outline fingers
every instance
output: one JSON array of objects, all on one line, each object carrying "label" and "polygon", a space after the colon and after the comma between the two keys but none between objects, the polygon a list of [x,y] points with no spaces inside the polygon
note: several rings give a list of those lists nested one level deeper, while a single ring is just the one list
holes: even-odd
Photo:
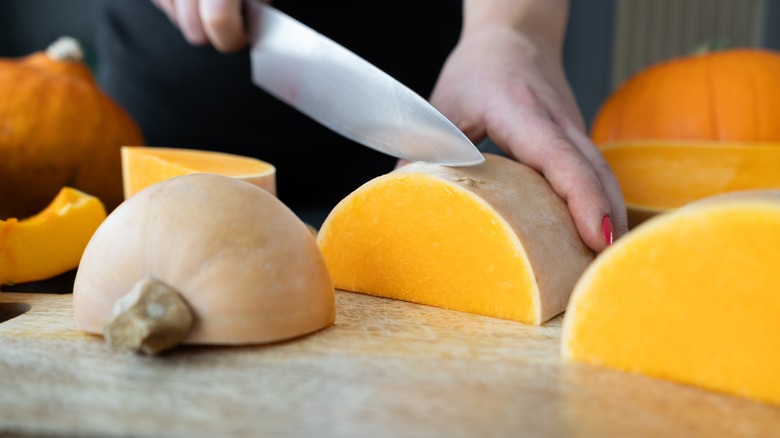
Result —
[{"label": "fingers", "polygon": [[592,169],[596,172],[602,187],[605,192],[610,205],[611,220],[614,231],[614,236],[616,239],[628,232],[627,214],[623,195],[619,184],[611,168],[601,153],[585,134],[579,130],[566,129],[569,138],[573,144],[590,164]]},{"label": "fingers", "polygon": [[585,123],[573,99],[568,100],[559,96],[554,95],[542,99],[548,102],[546,107],[553,122],[557,123],[565,133],[571,145],[577,149],[597,175],[610,206],[610,219],[615,239],[628,232],[627,215],[623,195],[618,182],[609,165],[601,153],[585,133]]},{"label": "fingers", "polygon": [[177,23],[175,9],[174,0],[152,0],[154,4],[166,14],[171,21],[175,24]]},{"label": "fingers", "polygon": [[200,15],[198,4],[199,0],[176,0],[174,4],[176,17],[176,23],[187,41],[191,44],[196,45],[204,45],[208,43],[208,39],[204,30]]},{"label": "fingers", "polygon": [[610,237],[605,226],[605,216],[609,216],[615,236],[624,233],[625,213],[619,188],[606,163],[600,164],[594,154],[599,154],[595,148],[585,156],[579,149],[587,146],[576,146],[565,130],[540,107],[515,106],[499,112],[501,120],[487,121],[489,136],[515,158],[539,171],[548,181],[559,196],[566,202],[578,231],[584,242],[595,251],[600,252],[610,244]]},{"label": "fingers", "polygon": [[205,33],[212,44],[217,50],[224,52],[230,52],[235,51],[241,48],[245,45],[247,40],[246,33],[242,19],[241,0],[200,0],[200,15],[203,25]]},{"label": "fingers", "polygon": [[211,44],[218,50],[222,52],[232,52],[240,49],[245,45],[247,40],[246,31],[242,17],[242,0],[152,0],[181,31],[184,37],[190,44],[197,45]]},{"label": "fingers", "polygon": [[453,121],[472,141],[478,141],[486,135],[509,155],[539,171],[548,181],[559,196],[565,200],[581,238],[592,250],[601,251],[613,240],[626,232],[626,212],[621,190],[607,163],[585,134],[585,124],[558,57],[516,30],[496,28],[471,33],[461,40],[448,59],[432,93],[431,102]]}]

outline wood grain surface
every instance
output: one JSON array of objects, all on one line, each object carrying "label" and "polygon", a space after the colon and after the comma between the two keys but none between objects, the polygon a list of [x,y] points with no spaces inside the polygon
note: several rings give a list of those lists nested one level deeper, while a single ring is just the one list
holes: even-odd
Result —
[{"label": "wood grain surface", "polygon": [[235,347],[183,347],[157,358],[109,350],[100,337],[83,334],[72,323],[72,295],[0,293],[0,335],[0,432],[31,435],[220,437],[225,436],[348,436],[457,437],[510,436],[546,437],[663,436],[780,436],[780,408],[641,376],[562,361],[559,357],[560,316],[542,327],[538,327],[357,294],[337,292],[338,322],[328,329],[295,340],[263,346]]}]

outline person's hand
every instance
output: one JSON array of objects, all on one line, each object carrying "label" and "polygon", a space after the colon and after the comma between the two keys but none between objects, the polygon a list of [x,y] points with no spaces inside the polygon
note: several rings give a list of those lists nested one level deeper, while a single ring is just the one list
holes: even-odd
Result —
[{"label": "person's hand", "polygon": [[487,136],[511,157],[536,169],[548,180],[555,191],[566,202],[583,241],[595,251],[602,251],[615,238],[627,232],[626,211],[621,191],[612,171],[600,153],[586,135],[583,120],[564,73],[558,49],[544,46],[544,42],[536,41],[510,27],[491,26],[483,28],[464,36],[446,62],[431,96],[431,102],[461,129],[476,144]]},{"label": "person's hand", "polygon": [[240,49],[247,43],[247,34],[242,17],[242,0],[152,0],[169,18],[181,31],[186,40],[194,45],[205,45],[210,44],[221,52],[232,52]]}]

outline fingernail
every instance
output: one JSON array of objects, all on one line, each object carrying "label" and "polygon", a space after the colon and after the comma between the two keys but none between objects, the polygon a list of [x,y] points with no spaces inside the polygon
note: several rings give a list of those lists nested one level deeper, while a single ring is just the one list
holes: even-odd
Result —
[{"label": "fingernail", "polygon": [[610,216],[609,214],[605,214],[602,219],[602,231],[605,241],[608,246],[613,243],[613,228]]}]

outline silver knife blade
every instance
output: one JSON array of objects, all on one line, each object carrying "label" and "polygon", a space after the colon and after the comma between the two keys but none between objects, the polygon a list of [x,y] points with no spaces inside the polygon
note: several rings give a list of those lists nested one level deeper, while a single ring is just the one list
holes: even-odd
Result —
[{"label": "silver knife blade", "polygon": [[250,51],[253,82],[261,88],[332,130],[358,143],[396,157],[412,161],[422,161],[451,166],[469,166],[484,163],[484,157],[469,139],[449,120],[423,98],[378,68],[326,37],[278,10],[255,0],[248,0]]}]

